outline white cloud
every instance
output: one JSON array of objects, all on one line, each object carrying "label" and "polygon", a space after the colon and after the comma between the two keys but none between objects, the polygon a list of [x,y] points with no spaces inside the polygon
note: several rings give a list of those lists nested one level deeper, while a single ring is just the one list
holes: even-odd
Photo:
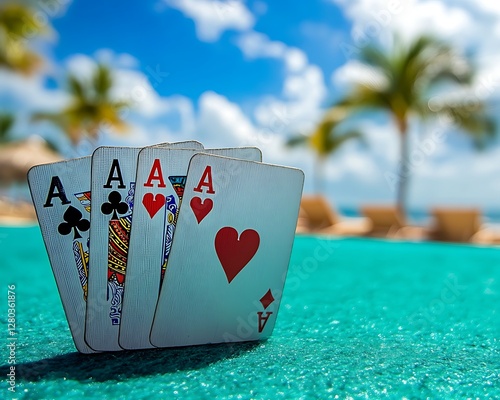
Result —
[{"label": "white cloud", "polygon": [[249,31],[240,35],[236,40],[236,44],[248,59],[265,58],[273,58],[283,60],[288,71],[295,72],[299,72],[305,68],[308,64],[308,60],[306,54],[301,50],[295,47],[291,47],[280,41],[273,41],[265,34],[253,31]]},{"label": "white cloud", "polygon": [[492,13],[498,15],[496,16],[500,16],[500,4],[497,2],[492,2],[488,0],[474,0],[473,2],[469,1],[464,1],[465,4],[471,4],[471,3],[477,6],[478,8],[487,13]]},{"label": "white cloud", "polygon": [[320,118],[324,111],[322,108],[324,100],[326,96],[326,89],[323,74],[320,68],[314,65],[309,64],[298,73],[289,72],[285,77],[282,94],[282,98],[270,97],[262,99],[255,109],[254,115],[258,124],[276,135],[287,135],[310,131]]},{"label": "white cloud", "polygon": [[224,1],[212,0],[164,0],[167,5],[173,8],[180,10],[184,15],[193,19],[195,23],[197,36],[201,41],[212,42],[218,40],[222,33],[227,30],[245,31],[253,27],[255,21],[252,14],[242,2],[237,0]]},{"label": "white cloud", "polygon": [[264,129],[277,135],[282,135],[294,132],[308,130],[316,123],[322,112],[322,104],[326,96],[326,88],[322,70],[318,67],[309,63],[307,56],[301,49],[288,46],[284,42],[270,40],[268,36],[258,32],[250,31],[240,35],[236,41],[237,45],[248,59],[263,58],[270,58],[279,60],[283,63],[285,72],[281,99],[271,95],[262,99],[255,109],[254,114],[258,124]]},{"label": "white cloud", "polygon": [[236,41],[237,45],[246,57],[250,59],[261,58],[283,58],[288,47],[282,42],[270,40],[267,35],[253,31],[249,31],[239,36]]},{"label": "white cloud", "polygon": [[0,96],[1,107],[11,111],[24,112],[49,111],[54,110],[61,106],[68,98],[62,91],[45,89],[43,76],[36,76],[28,77],[13,73],[0,68],[0,85],[2,88],[2,92]]},{"label": "white cloud", "polygon": [[302,70],[307,66],[308,62],[307,57],[304,52],[298,49],[294,48],[289,48],[285,55],[285,61],[288,69],[293,72],[298,72]]},{"label": "white cloud", "polygon": [[139,61],[133,56],[127,53],[116,53],[110,49],[101,49],[96,52],[95,58],[99,61],[107,65],[111,65],[117,68],[137,68],[139,65]]},{"label": "white cloud", "polygon": [[459,49],[480,50],[485,47],[493,49],[492,44],[499,39],[500,31],[495,32],[495,28],[500,27],[498,18],[500,15],[497,3],[486,0],[477,1],[467,0],[444,1],[440,0],[396,0],[388,2],[384,0],[329,0],[333,3],[340,5],[347,17],[353,21],[352,36],[353,44],[358,47],[363,47],[375,40],[386,42],[393,31],[397,32],[407,38],[415,37],[420,34],[430,34],[449,41]]},{"label": "white cloud", "polygon": [[[497,163],[500,156],[500,148],[497,147],[486,152],[480,153],[470,151],[466,152],[459,152],[455,149],[450,149],[444,161],[435,159],[433,155],[429,156],[421,167],[417,169],[412,177],[411,198],[414,204],[429,207],[442,205],[477,206],[487,209],[499,209],[498,198],[500,198],[500,168]],[[459,157],[461,162],[456,162]]]},{"label": "white cloud", "polygon": [[287,98],[301,100],[307,99],[312,103],[318,106],[323,99],[326,93],[324,85],[323,74],[319,67],[313,65],[309,65],[297,74],[291,74],[285,78],[283,93]]},{"label": "white cloud", "polygon": [[329,179],[333,181],[340,181],[349,179],[353,179],[360,182],[360,184],[364,184],[372,182],[377,178],[377,173],[380,167],[374,161],[374,157],[365,151],[360,151],[359,148],[351,143],[347,144],[333,157],[327,165],[326,176]]},{"label": "white cloud", "polygon": [[286,165],[290,164],[299,165],[304,164],[302,155],[286,153],[283,136],[275,134],[253,123],[237,104],[233,103],[224,96],[208,90],[200,96],[197,107],[198,112],[191,115],[192,131],[186,135],[181,132],[175,134],[175,140],[197,139],[207,147],[216,148],[220,147],[257,146],[263,150],[264,161]]},{"label": "white cloud", "polygon": [[335,87],[342,89],[348,88],[355,83],[361,83],[368,86],[383,87],[388,84],[387,78],[377,71],[356,60],[349,60],[349,61],[334,71],[331,77],[331,80]]},{"label": "white cloud", "polygon": [[250,121],[244,114],[238,105],[231,103],[228,99],[223,96],[213,92],[206,92],[199,98],[199,114],[197,120],[197,133],[204,143],[212,147],[236,146],[244,144],[250,143],[256,138],[256,129]]}]

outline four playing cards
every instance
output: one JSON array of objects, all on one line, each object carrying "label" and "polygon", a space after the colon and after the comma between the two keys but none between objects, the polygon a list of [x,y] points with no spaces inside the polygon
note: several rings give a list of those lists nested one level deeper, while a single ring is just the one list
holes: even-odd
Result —
[{"label": "four playing cards", "polygon": [[28,174],[28,181],[51,265],[76,348],[83,353],[259,340],[269,337],[274,327],[290,258],[304,178],[302,170],[263,163],[261,151],[255,147],[206,149],[198,142],[188,141],[141,148],[115,147],[99,147],[92,156],[33,167]]}]

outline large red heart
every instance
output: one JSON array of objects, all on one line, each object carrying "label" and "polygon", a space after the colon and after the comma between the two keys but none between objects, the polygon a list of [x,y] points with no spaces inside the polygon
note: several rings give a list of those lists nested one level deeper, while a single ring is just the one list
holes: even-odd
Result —
[{"label": "large red heart", "polygon": [[153,218],[158,211],[165,205],[166,200],[164,195],[160,194],[156,194],[155,196],[151,193],[146,193],[143,197],[142,202],[144,206],[148,212],[150,216],[150,218]]},{"label": "large red heart", "polygon": [[190,202],[190,205],[194,213],[197,220],[198,224],[205,218],[212,209],[213,207],[213,202],[212,200],[208,198],[203,201],[202,201],[200,197],[193,197]]},{"label": "large red heart", "polygon": [[250,229],[244,230],[238,239],[238,233],[233,227],[222,227],[217,233],[215,237],[215,248],[218,257],[224,270],[229,284],[235,278],[254,256],[258,249],[260,242],[259,234],[254,230]]}]

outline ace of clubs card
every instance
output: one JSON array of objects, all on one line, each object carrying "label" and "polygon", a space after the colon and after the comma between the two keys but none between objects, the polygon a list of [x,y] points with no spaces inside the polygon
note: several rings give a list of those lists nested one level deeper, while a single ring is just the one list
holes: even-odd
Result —
[{"label": "ace of clubs card", "polygon": [[90,183],[91,156],[54,163],[35,166],[28,173],[28,182],[48,255],[70,329],[77,350],[82,353],[90,353],[95,352],[85,343],[84,336],[86,301],[88,296],[87,288],[89,252],[90,204]]},{"label": "ace of clubs card", "polygon": [[[182,346],[213,343],[247,341],[267,338],[273,330],[280,301],[293,243],[304,178],[302,170],[203,154],[197,154],[191,159],[181,208],[166,272],[156,310],[150,337],[151,344],[158,347]],[[209,213],[202,206],[209,198],[213,204]]]}]

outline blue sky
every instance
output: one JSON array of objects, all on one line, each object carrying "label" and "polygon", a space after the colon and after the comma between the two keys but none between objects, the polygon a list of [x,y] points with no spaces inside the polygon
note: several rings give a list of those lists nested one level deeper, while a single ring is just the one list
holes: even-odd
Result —
[{"label": "blue sky", "polygon": [[[163,73],[168,73],[168,79],[158,83],[155,89],[162,96],[181,94],[195,100],[205,91],[210,90],[223,94],[231,101],[241,102],[268,94],[280,94],[282,83],[277,77],[283,67],[277,59],[259,59],[248,62],[235,44],[235,32],[224,31],[216,42],[201,41],[196,37],[194,20],[184,17],[182,12],[156,0],[140,2],[102,1],[73,1],[63,17],[54,19],[52,24],[60,35],[53,52],[54,59],[61,62],[76,53],[92,55],[103,48],[113,49],[115,53],[129,53],[139,61],[138,67],[145,75],[152,75],[150,71],[157,69]],[[265,32],[270,38],[304,50],[312,63],[319,66],[327,74],[344,62],[340,49],[329,42],[342,37],[347,41],[350,24],[344,17],[340,8],[325,1],[299,2],[276,1],[265,3],[258,1],[241,2],[251,10],[258,10],[254,28],[258,32]],[[226,6],[214,6],[219,18],[224,19],[225,7],[230,10],[232,6],[230,1]],[[323,26],[325,31],[314,32],[314,25]]]},{"label": "blue sky", "polygon": [[[485,99],[498,101],[500,79],[498,46],[500,41],[500,6],[488,0],[312,0],[308,1],[258,0],[171,0],[135,1],[60,0],[61,7],[51,20],[55,33],[49,40],[35,44],[48,61],[36,77],[24,78],[0,70],[0,105],[19,114],[15,132],[19,137],[33,135],[59,140],[70,156],[89,154],[95,144],[146,145],[162,141],[198,139],[208,147],[254,145],[262,148],[265,161],[302,168],[306,174],[305,192],[313,192],[313,155],[306,150],[288,150],[284,144],[290,135],[311,130],[332,101],[339,97],[353,81],[370,78],[355,59],[355,51],[371,41],[385,42],[394,30],[409,39],[423,33],[434,34],[448,41],[461,52],[475,52],[478,74],[472,89],[473,94]],[[437,121],[423,126],[412,121],[411,128],[410,207],[422,209],[444,204],[471,205],[491,210],[500,208],[500,146],[496,144],[483,153],[474,152],[469,140],[447,121]],[[356,207],[368,203],[392,203],[396,195],[390,178],[398,169],[398,136],[391,120],[381,113],[355,121],[366,136],[367,146],[350,142],[328,160],[322,177],[331,203],[343,207]],[[67,100],[62,78],[69,71],[88,77],[98,60],[114,67],[116,81],[115,95],[132,103],[133,107],[126,116],[131,128],[127,136],[120,137],[104,129],[99,143],[83,143],[75,149],[62,134],[46,123],[29,123],[29,115],[35,111],[59,109]]]}]

